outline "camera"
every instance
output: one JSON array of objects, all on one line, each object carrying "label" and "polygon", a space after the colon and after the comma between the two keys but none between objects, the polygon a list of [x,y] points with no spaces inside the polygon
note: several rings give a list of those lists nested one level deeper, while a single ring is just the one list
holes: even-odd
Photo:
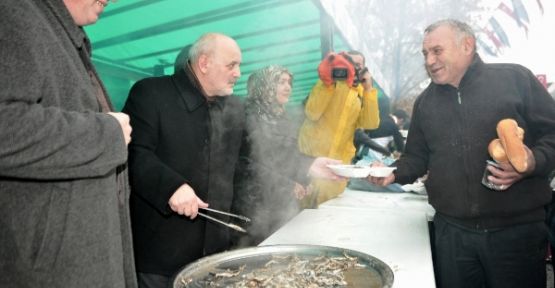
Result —
[{"label": "camera", "polygon": [[346,80],[348,77],[348,70],[347,68],[335,67],[333,68],[332,69],[332,79],[335,80]]},{"label": "camera", "polygon": [[338,53],[330,52],[323,59],[318,67],[318,71],[320,78],[324,84],[328,85],[332,85],[335,81],[345,81],[350,86],[357,85],[359,82],[357,72],[355,69],[355,66],[350,56],[343,52]]}]

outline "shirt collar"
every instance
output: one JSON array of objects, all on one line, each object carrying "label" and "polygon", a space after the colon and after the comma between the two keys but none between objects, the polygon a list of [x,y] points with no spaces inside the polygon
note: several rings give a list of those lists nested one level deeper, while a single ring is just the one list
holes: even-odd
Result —
[{"label": "shirt collar", "polygon": [[[203,105],[205,103],[211,107],[213,106],[217,107],[221,109],[225,105],[226,97],[214,97],[214,101],[208,101],[205,92],[200,84],[200,83],[189,63],[187,63],[183,68],[176,71],[172,78],[180,94],[184,100],[189,111],[192,111]],[[192,85],[189,85],[184,84],[188,82]],[[188,95],[192,93],[192,97]]]},{"label": "shirt collar", "polygon": [[477,74],[479,70],[483,65],[484,64],[480,57],[478,53],[475,53],[472,61],[465,73],[459,85],[459,89],[464,86]]}]

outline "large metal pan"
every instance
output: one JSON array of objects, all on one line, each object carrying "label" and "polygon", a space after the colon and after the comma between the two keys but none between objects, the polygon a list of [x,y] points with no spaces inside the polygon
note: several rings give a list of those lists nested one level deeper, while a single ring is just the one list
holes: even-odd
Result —
[{"label": "large metal pan", "polygon": [[[314,245],[271,245],[240,249],[225,252],[202,258],[188,265],[177,274],[173,281],[173,288],[206,287],[207,283],[206,279],[213,278],[215,272],[222,271],[227,269],[236,270],[244,264],[245,268],[240,274],[245,274],[255,269],[259,269],[275,257],[296,256],[302,259],[309,260],[320,256],[333,257],[345,257],[344,255],[351,257],[357,257],[359,263],[365,266],[364,268],[352,269],[354,271],[345,271],[345,278],[348,285],[343,287],[351,287],[388,288],[392,287],[394,277],[392,271],[389,266],[380,260],[367,254],[352,250],[334,247]],[[229,282],[230,279],[220,285],[215,287],[233,287],[233,282]]]}]

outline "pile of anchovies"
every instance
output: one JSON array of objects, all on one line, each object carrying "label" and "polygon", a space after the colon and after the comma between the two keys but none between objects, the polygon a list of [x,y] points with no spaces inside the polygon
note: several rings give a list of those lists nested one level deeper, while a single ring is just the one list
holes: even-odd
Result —
[{"label": "pile of anchovies", "polygon": [[[304,259],[300,258],[296,255],[284,256],[275,256],[262,267],[254,269],[249,272],[245,271],[245,264],[235,269],[229,269],[210,272],[208,276],[201,280],[197,284],[203,287],[224,287],[245,288],[264,287],[271,288],[276,287],[285,288],[304,287],[302,288],[329,287],[345,287],[348,285],[343,272],[349,269],[365,269],[365,265],[359,263],[358,258],[349,256],[344,253],[344,257],[333,257],[321,256],[309,259]],[[193,279],[181,279],[182,284],[186,287],[192,287]]]}]

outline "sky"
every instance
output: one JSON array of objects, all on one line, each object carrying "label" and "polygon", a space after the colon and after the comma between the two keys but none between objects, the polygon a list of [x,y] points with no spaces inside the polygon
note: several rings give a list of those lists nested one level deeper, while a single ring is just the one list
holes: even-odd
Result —
[{"label": "sky", "polygon": [[[510,42],[510,47],[506,47],[501,50],[500,57],[495,58],[481,54],[486,62],[494,62],[517,63],[525,66],[531,70],[534,74],[545,74],[547,77],[547,82],[555,82],[555,1],[551,0],[542,0],[541,2],[544,8],[544,12],[542,16],[536,0],[522,0],[529,15],[528,36],[522,27],[519,27],[517,23],[502,11],[498,9],[492,11],[491,15],[497,19],[507,34]],[[490,0],[492,7],[497,7],[500,2],[505,2],[511,8],[510,1]]]},{"label": "sky", "polygon": [[[485,10],[472,11],[468,14],[470,18],[466,19],[475,31],[480,41],[485,43],[491,48],[496,49],[494,43],[484,31],[494,31],[492,22],[498,23],[503,33],[507,35],[507,45],[500,46],[496,56],[492,56],[482,49],[478,50],[484,62],[495,63],[515,63],[520,64],[530,69],[536,75],[545,74],[548,82],[555,82],[555,0],[462,0],[466,1],[479,1],[479,6],[485,7]],[[339,27],[357,27],[352,23],[353,11],[353,6],[358,7],[365,4],[380,7],[377,3],[365,0],[354,0],[345,2],[333,0],[320,0],[325,9],[332,17]],[[354,28],[355,29],[342,29],[342,33],[351,45],[364,52],[372,51],[366,40],[360,37],[368,31]],[[371,57],[366,60],[374,78],[380,85],[386,94],[390,94],[391,84],[382,72],[384,68],[379,66]],[[521,15],[522,22],[527,27],[527,31],[512,17],[508,13],[525,10],[529,20],[527,20]],[[371,17],[390,17],[389,13],[382,13]],[[451,1],[455,4],[458,0],[437,0],[438,4]],[[422,15],[423,18],[429,17],[432,21],[438,20],[429,15]],[[524,5],[524,9],[514,9],[520,5]],[[434,1],[429,0],[430,5],[436,5]],[[542,13],[538,2],[544,7]],[[550,90],[555,90],[555,85],[551,85]],[[501,4],[505,6],[506,10],[501,10]],[[426,86],[428,82],[423,81],[422,85]],[[461,17],[449,15],[443,17]],[[422,31],[427,24],[423,22],[425,26],[421,27]]]}]

